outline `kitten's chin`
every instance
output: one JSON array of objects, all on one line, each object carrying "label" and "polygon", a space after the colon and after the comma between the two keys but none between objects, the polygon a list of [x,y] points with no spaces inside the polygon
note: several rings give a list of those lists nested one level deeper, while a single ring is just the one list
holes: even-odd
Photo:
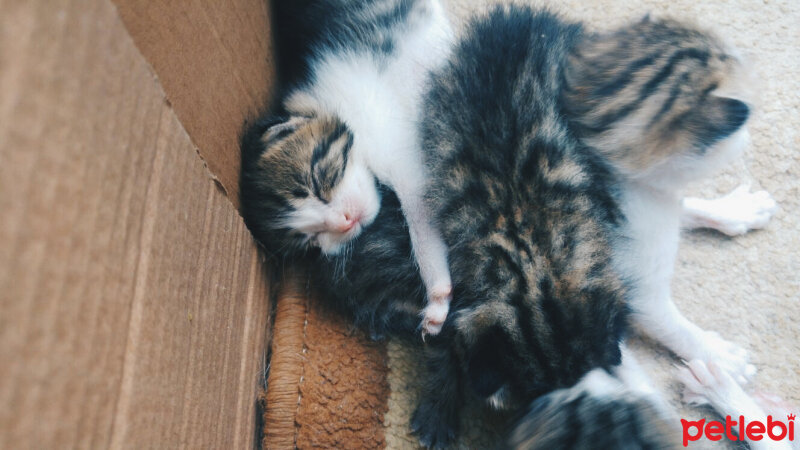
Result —
[{"label": "kitten's chin", "polygon": [[335,256],[341,253],[348,243],[360,235],[364,227],[362,224],[358,224],[346,232],[342,233],[336,232],[325,232],[317,234],[317,242],[323,254],[330,256]]}]

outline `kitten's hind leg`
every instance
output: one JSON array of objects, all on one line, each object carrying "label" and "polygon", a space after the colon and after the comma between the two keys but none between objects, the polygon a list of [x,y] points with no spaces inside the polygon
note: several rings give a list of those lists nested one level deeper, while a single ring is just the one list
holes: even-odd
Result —
[{"label": "kitten's hind leg", "polygon": [[681,225],[685,229],[708,228],[717,230],[729,236],[741,235],[750,230],[764,228],[777,209],[777,204],[766,191],[750,192],[750,185],[741,185],[726,196],[711,200],[692,197],[685,197],[682,202]]},{"label": "kitten's hind leg", "polygon": [[688,361],[697,359],[708,362],[714,362],[735,376],[742,383],[747,382],[756,373],[756,368],[750,364],[746,351],[737,345],[727,341],[714,332],[704,330],[686,318],[678,309],[669,295],[669,290],[665,289],[660,295],[656,294],[639,302],[634,303],[634,311],[632,318],[641,332],[656,340],[681,358]]},{"label": "kitten's hind leg", "polygon": [[[683,398],[686,403],[698,405],[709,405],[718,413],[723,416],[730,416],[736,420],[741,416],[750,422],[758,420],[766,424],[767,415],[763,408],[751,397],[746,393],[730,374],[714,363],[708,363],[698,360],[694,360],[679,369],[678,377],[684,385]],[[789,443],[785,441],[774,441],[765,433],[763,440],[749,441],[750,447],[755,450],[768,449],[787,449],[791,448]],[[738,431],[738,427],[733,427],[734,431]]]}]

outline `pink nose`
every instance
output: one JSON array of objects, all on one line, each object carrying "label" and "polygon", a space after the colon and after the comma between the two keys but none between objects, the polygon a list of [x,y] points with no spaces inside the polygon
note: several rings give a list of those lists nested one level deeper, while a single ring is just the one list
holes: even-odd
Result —
[{"label": "pink nose", "polygon": [[338,227],[338,231],[342,233],[346,232],[353,228],[354,227],[356,222],[352,221],[347,221],[343,223]]},{"label": "pink nose", "polygon": [[344,213],[344,220],[338,228],[338,231],[343,233],[348,231],[352,229],[360,220],[360,215],[357,215],[349,213]]}]

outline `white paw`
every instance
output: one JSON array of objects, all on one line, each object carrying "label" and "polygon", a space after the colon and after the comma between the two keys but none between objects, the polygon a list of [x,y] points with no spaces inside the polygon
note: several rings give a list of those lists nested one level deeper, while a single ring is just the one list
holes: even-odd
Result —
[{"label": "white paw", "polygon": [[712,227],[729,236],[735,236],[744,234],[750,230],[764,228],[777,210],[777,204],[767,191],[750,192],[750,185],[741,185],[729,194],[713,201]]},{"label": "white paw", "polygon": [[422,312],[423,317],[422,324],[422,330],[423,338],[427,335],[436,335],[440,332],[448,314],[450,304],[452,297],[452,286],[448,284],[432,288],[428,297],[428,303]]},{"label": "white paw", "polygon": [[731,375],[736,381],[742,384],[746,384],[756,373],[756,367],[749,363],[747,352],[741,347],[722,338],[718,333],[706,331],[702,339],[702,347],[698,353],[702,356],[699,358],[709,364],[714,364]]},{"label": "white paw", "polygon": [[699,405],[709,404],[714,405],[719,405],[742,392],[741,388],[729,373],[712,362],[708,364],[700,360],[693,360],[678,369],[678,379],[683,383],[684,387],[682,394],[683,401],[688,404]]}]

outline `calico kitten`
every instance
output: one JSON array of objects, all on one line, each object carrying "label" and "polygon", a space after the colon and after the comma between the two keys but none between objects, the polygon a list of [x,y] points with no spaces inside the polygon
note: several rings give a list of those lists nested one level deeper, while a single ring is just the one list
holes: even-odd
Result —
[{"label": "calico kitten", "polygon": [[670,284],[677,250],[680,227],[711,227],[730,235],[740,234],[750,229],[764,227],[777,206],[766,192],[750,193],[746,186],[719,200],[681,199],[680,191],[688,182],[704,178],[739,154],[747,142],[746,122],[749,116],[745,72],[742,62],[733,50],[709,33],[673,20],[646,20],[610,33],[589,36],[570,54],[564,75],[565,82],[564,97],[565,108],[581,141],[604,156],[616,168],[621,186],[621,205],[627,220],[624,229],[627,241],[617,246],[615,259],[618,270],[634,282],[633,321],[639,330],[657,340],[685,360],[715,361],[743,381],[755,372],[743,350],[711,332],[704,331],[682,316],[670,297]]},{"label": "calico kitten", "polygon": [[[243,216],[258,240],[274,253],[303,252],[316,248],[329,257],[346,251],[352,239],[374,220],[380,207],[375,178],[398,194],[410,234],[413,251],[429,300],[423,312],[422,333],[438,333],[448,312],[452,289],[447,262],[447,250],[422,199],[427,176],[418,144],[416,120],[426,75],[444,61],[450,45],[451,31],[438,0],[323,0],[314,2],[277,2],[279,42],[290,43],[280,56],[290,73],[301,77],[290,82],[293,87],[283,101],[285,116],[260,120],[243,138],[243,159],[241,183]],[[292,65],[287,52],[297,52],[298,58]]]}]

